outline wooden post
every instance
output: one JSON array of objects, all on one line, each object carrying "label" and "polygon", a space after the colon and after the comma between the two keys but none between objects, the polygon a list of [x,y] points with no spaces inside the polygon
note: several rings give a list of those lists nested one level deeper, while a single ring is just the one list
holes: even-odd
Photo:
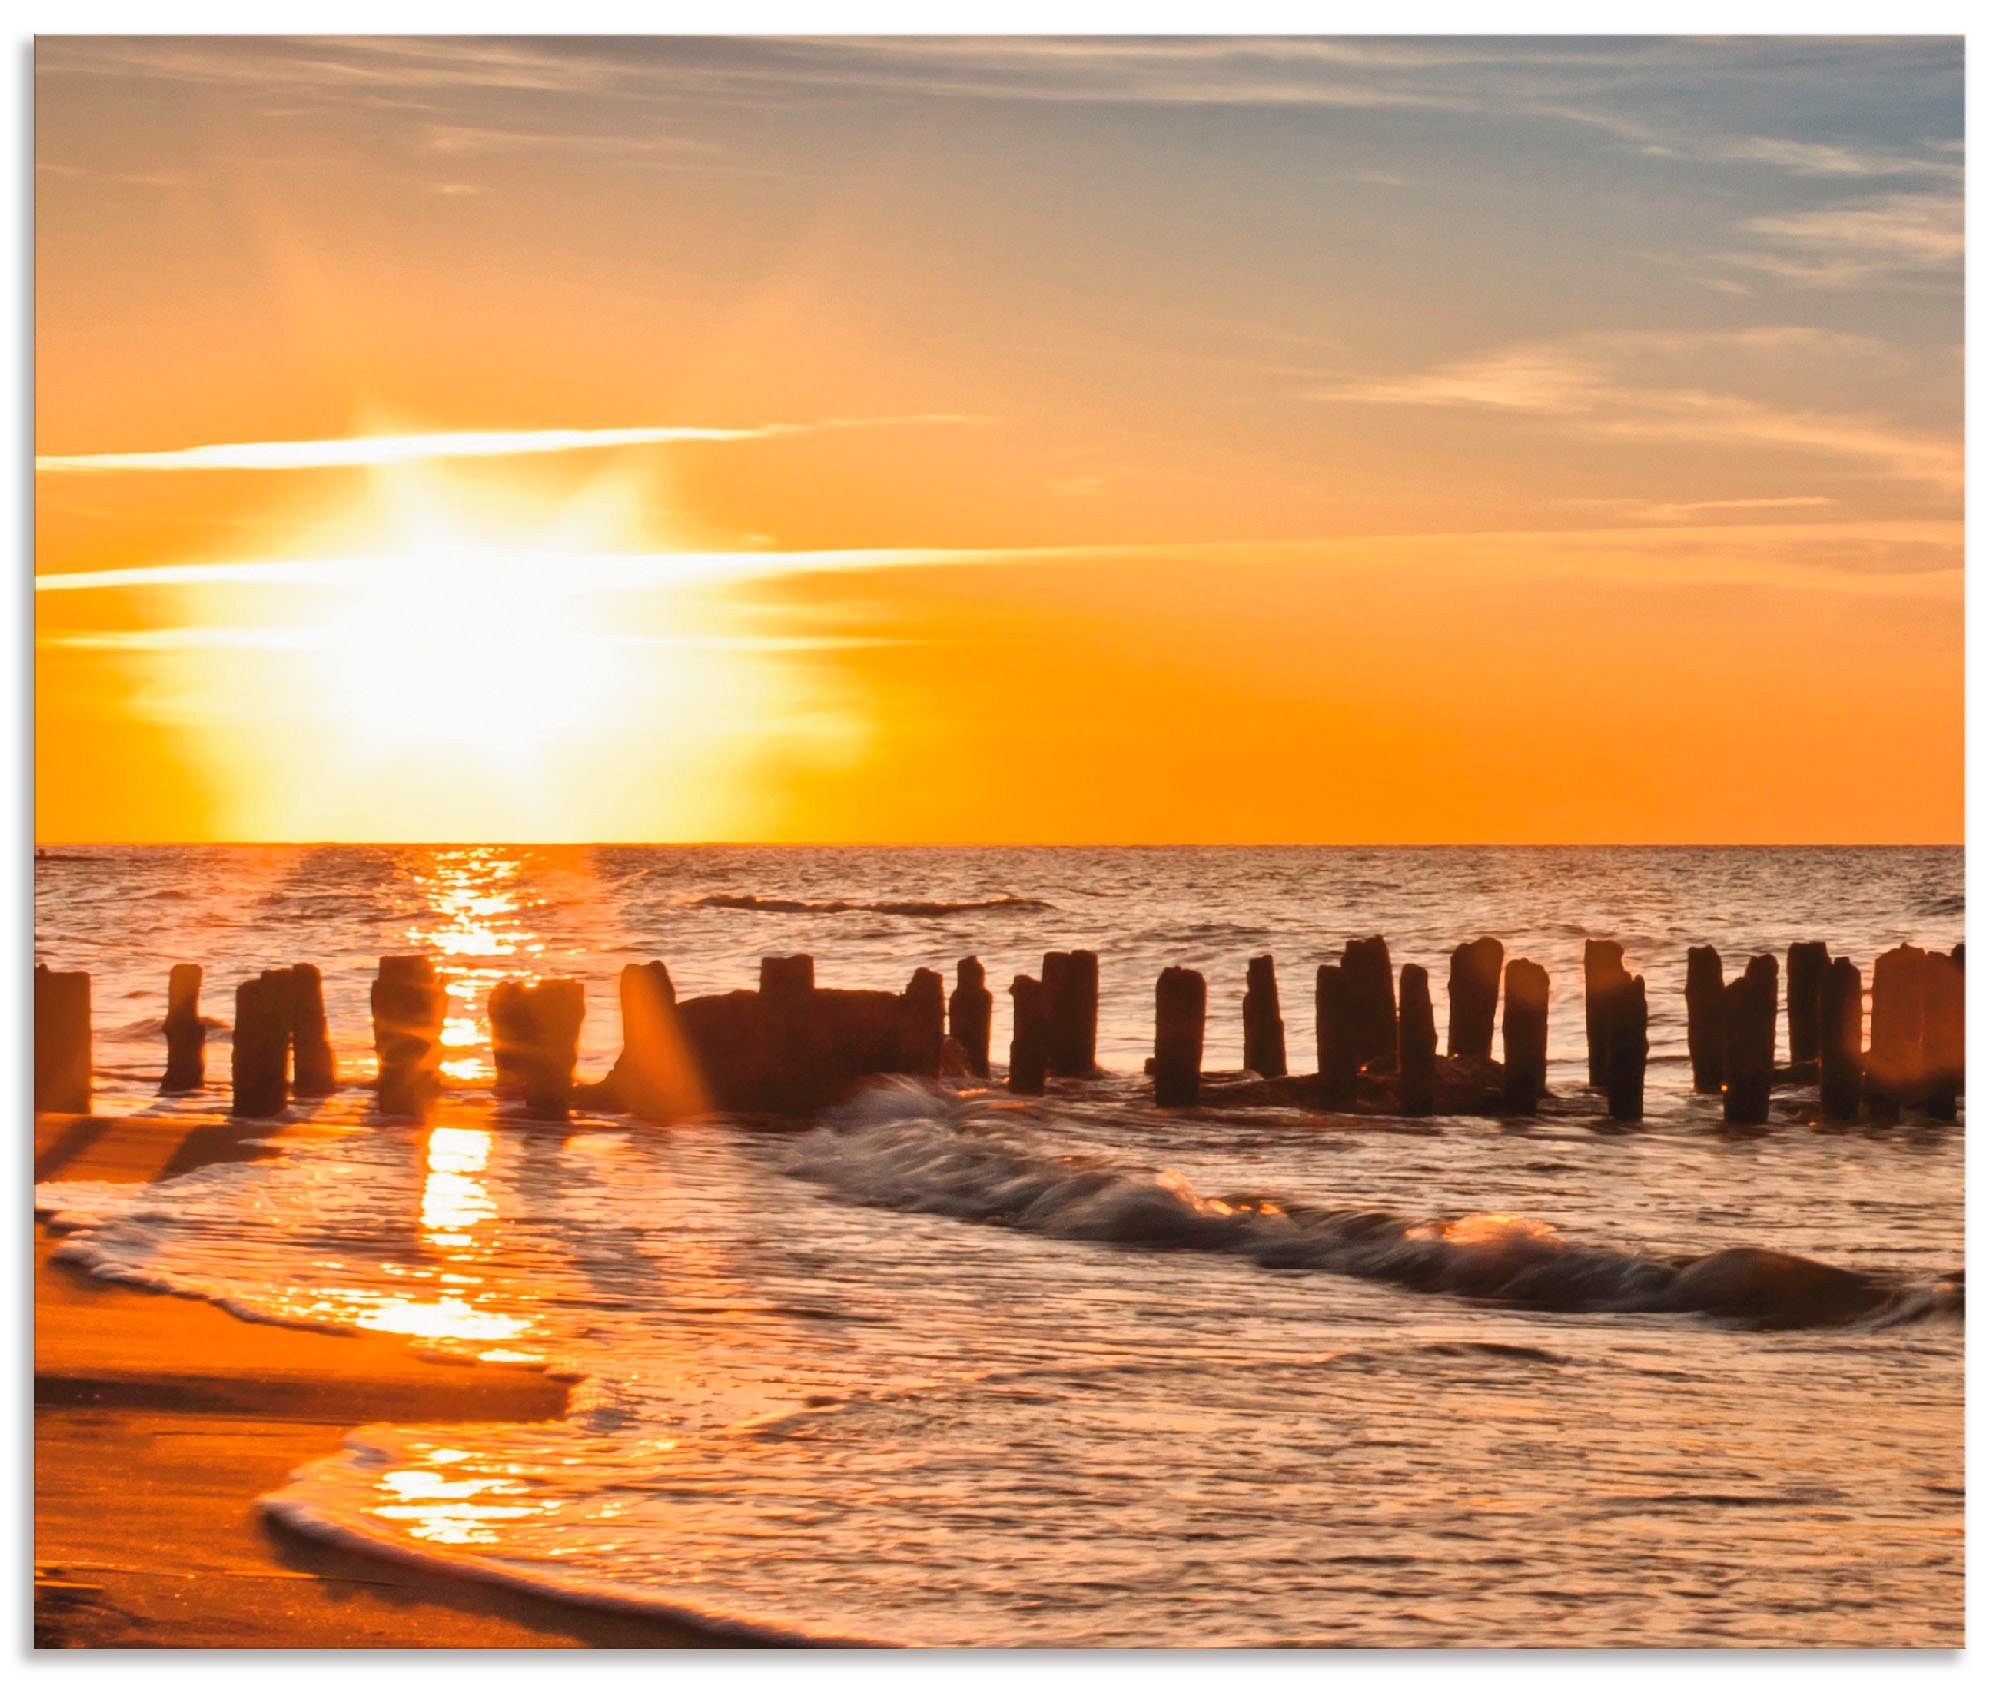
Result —
[{"label": "wooden post", "polygon": [[969,1073],[983,1079],[990,1078],[990,1047],[992,995],[985,985],[985,971],[978,957],[966,957],[958,961],[956,983],[949,1004],[949,1033],[965,1052]]},{"label": "wooden post", "polygon": [[1042,985],[1049,1015],[1049,1069],[1054,1074],[1073,1078],[1095,1074],[1096,1021],[1099,989],[1097,954],[1081,949],[1068,952],[1047,952],[1043,958]]},{"label": "wooden post", "polygon": [[1723,1010],[1725,1031],[1724,1120],[1730,1123],[1761,1123],[1767,1120],[1775,1057],[1778,972],[1776,958],[1766,953],[1750,959],[1744,975],[1726,985]]},{"label": "wooden post", "polygon": [[496,1097],[517,1101],[526,1091],[535,1030],[526,983],[509,977],[496,983],[489,991],[487,1005]]},{"label": "wooden post", "polygon": [[1491,1059],[1496,1012],[1504,962],[1503,944],[1490,936],[1457,945],[1451,956],[1447,987],[1449,1007],[1448,1053],[1455,1057]]},{"label": "wooden post", "polygon": [[1348,991],[1353,1013],[1357,1056],[1362,1067],[1395,1054],[1397,1047],[1395,983],[1385,938],[1376,936],[1347,942],[1340,963],[1348,978]]},{"label": "wooden post", "polygon": [[824,1078],[814,1006],[815,962],[810,954],[766,957],[761,960],[759,990],[763,1013],[767,1064],[765,1080],[767,1107],[781,1114],[797,1115],[809,1112]]},{"label": "wooden post", "polygon": [[943,980],[937,971],[922,966],[915,971],[900,1000],[898,1015],[899,1060],[902,1072],[935,1080],[941,1074],[946,1008]]},{"label": "wooden post", "polygon": [[1605,1089],[1611,1118],[1630,1122],[1643,1117],[1643,1095],[1648,1047],[1646,994],[1643,977],[1625,973],[1605,991],[1601,1004],[1605,1051]]},{"label": "wooden post", "polygon": [[1511,1115],[1534,1115],[1546,1084],[1548,1015],[1551,984],[1547,970],[1532,961],[1516,958],[1505,965],[1501,1032],[1504,1058],[1503,1107]]},{"label": "wooden post", "polygon": [[1316,980],[1315,1011],[1317,1068],[1322,1102],[1336,1106],[1352,1104],[1358,1090],[1358,1056],[1354,1012],[1349,975],[1340,965],[1326,964],[1319,967]]},{"label": "wooden post", "polygon": [[1923,974],[1923,1034],[1921,1063],[1924,1113],[1934,1119],[1948,1121],[1955,1119],[1957,1097],[1964,1087],[1965,1051],[1964,969],[1945,952],[1926,952]]},{"label": "wooden post", "polygon": [[1283,1077],[1287,1072],[1284,1022],[1281,1013],[1273,956],[1264,954],[1249,961],[1243,1005],[1244,1039],[1244,1069],[1266,1077]]},{"label": "wooden post", "polygon": [[1848,1121],[1858,1115],[1862,1089],[1862,985],[1859,971],[1849,959],[1833,960],[1818,982],[1816,1040],[1818,1052],[1822,1115],[1830,1121]]},{"label": "wooden post", "polygon": [[1045,1092],[1048,1056],[1049,1024],[1046,991],[1042,982],[1035,977],[1019,974],[1009,988],[1013,1006],[1013,1035],[1009,1050],[1008,1089],[1016,1094],[1037,1095]]},{"label": "wooden post", "polygon": [[1200,971],[1170,966],[1161,973],[1156,985],[1156,1022],[1154,1070],[1156,1104],[1163,1107],[1189,1106],[1198,1102],[1206,1012],[1206,983]]},{"label": "wooden post", "polygon": [[1584,959],[1585,1020],[1588,1064],[1588,1084],[1602,1087],[1604,1079],[1605,1047],[1603,1024],[1603,1007],[1606,996],[1625,974],[1622,943],[1611,940],[1586,939]]},{"label": "wooden post", "polygon": [[1725,983],[1721,958],[1713,946],[1689,947],[1685,989],[1688,1046],[1694,1092],[1706,1094],[1721,1093],[1724,1081],[1724,1033],[1723,1002]]},{"label": "wooden post", "polygon": [[91,979],[88,972],[59,972],[38,964],[34,972],[34,1108],[37,1113],[89,1114],[92,1103]]},{"label": "wooden post", "polygon": [[523,1069],[522,1098],[527,1115],[538,1119],[565,1120],[570,1114],[579,1036],[586,1009],[586,990],[582,980],[548,977],[526,990],[525,1000],[529,1042]]},{"label": "wooden post", "polygon": [[623,965],[620,976],[621,1052],[606,1083],[615,1104],[646,1120],[673,1120],[707,1108],[700,1075],[680,1033],[676,1016],[676,993],[670,974],[661,960]]},{"label": "wooden post", "polygon": [[1878,957],[1873,968],[1869,1048],[1866,1065],[1869,1085],[1884,1088],[1892,1103],[1918,1082],[1922,1065],[1925,954],[1919,949],[1906,943]]},{"label": "wooden post", "polygon": [[1785,972],[1789,1061],[1794,1067],[1814,1062],[1818,1056],[1818,990],[1831,958],[1825,941],[1791,943],[1787,950]]},{"label": "wooden post", "polygon": [[441,1085],[441,1035],[445,1013],[445,994],[427,955],[385,955],[379,962],[377,976],[370,989],[374,1042],[378,1060],[377,1103],[382,1114],[423,1118],[433,1111]]},{"label": "wooden post", "polygon": [[198,1091],[205,1085],[205,1047],[206,1027],[200,1015],[199,1002],[203,971],[201,965],[186,963],[171,966],[164,1029],[167,1048],[167,1064],[159,1089],[162,1095]]},{"label": "wooden post", "polygon": [[286,1107],[291,1015],[291,976],[289,970],[269,970],[238,984],[231,1050],[232,1115],[261,1119],[282,1114]]},{"label": "wooden post", "polygon": [[315,1098],[330,1095],[337,1089],[336,1062],[330,1039],[320,970],[312,964],[296,964],[289,969],[288,1011],[292,1050],[292,1093],[301,1098]]},{"label": "wooden post", "polygon": [[1427,973],[1422,967],[1406,963],[1400,971],[1397,1080],[1401,1113],[1410,1116],[1425,1116],[1435,1113],[1435,1066],[1437,1039]]}]

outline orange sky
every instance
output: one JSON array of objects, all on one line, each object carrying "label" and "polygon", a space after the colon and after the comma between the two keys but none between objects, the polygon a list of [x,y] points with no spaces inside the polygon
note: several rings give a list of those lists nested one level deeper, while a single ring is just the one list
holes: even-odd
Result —
[{"label": "orange sky", "polygon": [[1963,832],[1961,55],[1956,43],[1408,41],[43,41],[37,49],[37,832],[41,842],[240,839],[1019,841],[1954,841]]}]

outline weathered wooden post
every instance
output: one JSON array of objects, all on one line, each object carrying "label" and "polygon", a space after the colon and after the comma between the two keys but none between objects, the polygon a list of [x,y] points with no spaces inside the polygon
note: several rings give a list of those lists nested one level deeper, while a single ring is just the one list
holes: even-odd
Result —
[{"label": "weathered wooden post", "polygon": [[1348,976],[1348,991],[1353,1013],[1357,1055],[1363,1068],[1379,1058],[1393,1056],[1397,1048],[1395,981],[1385,938],[1378,936],[1346,942],[1340,966]]},{"label": "weathered wooden post", "polygon": [[1505,964],[1503,980],[1502,1039],[1504,1065],[1502,1106],[1509,1115],[1534,1115],[1546,1084],[1548,1016],[1551,984],[1547,970],[1530,960],[1518,958]]},{"label": "weathered wooden post", "polygon": [[1447,987],[1449,1010],[1448,1053],[1455,1057],[1491,1059],[1496,1012],[1504,962],[1504,948],[1496,938],[1482,937],[1456,947],[1451,956]]},{"label": "weathered wooden post", "polygon": [[60,972],[38,964],[34,972],[34,1108],[37,1113],[89,1114],[91,1107],[91,977],[86,971]]},{"label": "weathered wooden post", "polygon": [[1922,1067],[1923,1109],[1933,1119],[1949,1121],[1955,1117],[1957,1095],[1963,1090],[1965,1062],[1964,970],[1948,953],[1926,952],[1924,966]]},{"label": "weathered wooden post", "polygon": [[1315,1002],[1316,1056],[1321,1101],[1334,1106],[1352,1104],[1358,1089],[1358,1056],[1354,1009],[1349,974],[1338,964],[1322,964],[1317,971]]},{"label": "weathered wooden post", "polygon": [[621,1051],[605,1084],[614,1103],[646,1120],[673,1120],[707,1108],[701,1077],[678,1029],[675,986],[663,961],[624,964],[620,976]]},{"label": "weathered wooden post", "polygon": [[1044,984],[1035,977],[1018,973],[1009,989],[1013,1005],[1013,1028],[1008,1060],[1008,1088],[1012,1093],[1038,1096],[1046,1090],[1049,1031],[1048,1008]]},{"label": "weathered wooden post", "polygon": [[1869,1046],[1866,1063],[1869,1086],[1885,1089],[1884,1096],[1892,1105],[1917,1083],[1922,1066],[1925,954],[1906,942],[1876,958],[1872,978]]},{"label": "weathered wooden post", "polygon": [[760,967],[759,992],[763,1015],[767,1064],[765,1083],[768,1107],[781,1114],[796,1115],[809,1111],[823,1076],[815,1007],[815,961],[810,954],[763,957]]},{"label": "weathered wooden post", "polygon": [[331,1095],[337,1087],[335,1054],[331,1045],[320,971],[315,965],[295,964],[289,970],[288,1014],[292,1046],[292,1091],[298,1097],[313,1098]]},{"label": "weathered wooden post", "polygon": [[1604,999],[1625,974],[1622,943],[1611,940],[1586,939],[1584,958],[1584,999],[1589,1085],[1601,1087],[1604,1081],[1605,1047],[1603,1024]]},{"label": "weathered wooden post", "polygon": [[966,957],[958,961],[956,983],[949,1003],[949,1033],[965,1051],[969,1073],[980,1078],[990,1078],[990,1047],[992,995],[985,985],[985,971],[978,957]]},{"label": "weathered wooden post", "polygon": [[1859,1112],[1862,1088],[1862,984],[1859,971],[1849,959],[1832,960],[1818,982],[1816,1040],[1818,1052],[1822,1115],[1830,1121],[1851,1121]]},{"label": "weathered wooden post", "polygon": [[1260,955],[1249,962],[1243,1006],[1245,1070],[1267,1077],[1285,1076],[1287,1070],[1284,1023],[1282,1019],[1273,956]]},{"label": "weathered wooden post", "polygon": [[1724,994],[1724,1122],[1758,1124],[1767,1120],[1775,1060],[1778,971],[1776,959],[1768,953],[1752,957],[1743,975],[1727,985]]},{"label": "weathered wooden post", "polygon": [[1724,1082],[1724,1030],[1723,1001],[1725,982],[1721,958],[1713,946],[1689,947],[1685,991],[1687,1018],[1687,1040],[1694,1092],[1705,1094],[1721,1093]]},{"label": "weathered wooden post", "polygon": [[529,1030],[528,1054],[523,1067],[522,1099],[526,1114],[537,1119],[564,1120],[570,1115],[578,1043],[586,1009],[586,990],[582,980],[548,977],[526,990],[526,1012]]},{"label": "weathered wooden post", "polygon": [[496,1096],[506,1099],[518,1099],[525,1093],[533,1050],[535,1026],[526,983],[509,977],[494,984],[487,997],[487,1012],[492,1049]]},{"label": "weathered wooden post", "polygon": [[1818,989],[1831,960],[1827,942],[1791,942],[1787,950],[1785,970],[1786,1006],[1789,1060],[1793,1067],[1810,1063],[1817,1059]]},{"label": "weathered wooden post", "polygon": [[946,1007],[942,976],[936,971],[922,966],[915,971],[900,1000],[898,1010],[899,1062],[904,1073],[935,1079],[941,1074]]},{"label": "weathered wooden post", "polygon": [[1400,1113],[1410,1116],[1428,1116],[1435,1111],[1435,1066],[1437,1039],[1426,970],[1414,964],[1405,964],[1400,971],[1397,1076]]},{"label": "weathered wooden post", "polygon": [[1049,1015],[1049,1069],[1054,1074],[1073,1078],[1095,1074],[1096,1023],[1099,987],[1097,954],[1081,949],[1068,952],[1050,951],[1043,956],[1042,985]]},{"label": "weathered wooden post", "polygon": [[237,985],[231,1052],[232,1114],[253,1119],[280,1115],[286,1109],[291,1017],[291,976],[289,970],[268,970]]},{"label": "weathered wooden post", "polygon": [[1199,971],[1175,966],[1163,970],[1156,984],[1156,1023],[1154,1069],[1156,1104],[1162,1107],[1190,1106],[1198,1102],[1206,1013],[1206,983]]},{"label": "weathered wooden post", "polygon": [[206,1027],[200,1015],[199,1002],[203,973],[201,965],[186,963],[171,966],[164,1029],[167,1048],[167,1066],[158,1090],[164,1095],[198,1091],[205,1085],[205,1047]]},{"label": "weathered wooden post", "polygon": [[382,1114],[423,1118],[431,1114],[441,1087],[441,1036],[445,1015],[446,996],[427,955],[385,955],[380,959],[370,998],[374,1042],[378,1060],[377,1103]]},{"label": "weathered wooden post", "polygon": [[1644,979],[1630,973],[1621,975],[1603,994],[1601,1006],[1605,1053],[1605,1087],[1609,1114],[1614,1120],[1629,1121],[1641,1119],[1644,1109],[1643,1095],[1648,1048],[1648,1017]]}]

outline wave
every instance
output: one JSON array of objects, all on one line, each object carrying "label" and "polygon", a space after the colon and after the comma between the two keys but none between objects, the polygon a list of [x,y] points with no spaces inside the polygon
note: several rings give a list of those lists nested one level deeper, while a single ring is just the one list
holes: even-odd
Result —
[{"label": "wave", "polygon": [[1237,1255],[1266,1268],[1329,1272],[1473,1300],[1531,1309],[1586,1313],[1687,1313],[1765,1328],[1897,1324],[1935,1314],[1963,1315],[1962,1281],[1898,1282],[1760,1246],[1733,1247],[1679,1261],[1562,1240],[1548,1224],[1498,1212],[1419,1220],[1387,1212],[1322,1209],[1258,1197],[1205,1197],[1176,1171],[1150,1172],[1040,1153],[1015,1135],[1004,1111],[950,1099],[919,1082],[896,1077],[835,1111],[795,1146],[793,1172],[868,1205],[1017,1228],[1051,1238]]},{"label": "wave", "polygon": [[859,912],[915,917],[939,917],[971,912],[1052,910],[1050,903],[1037,898],[1007,894],[976,900],[809,900],[751,894],[711,893],[686,903],[696,908],[808,914]]}]

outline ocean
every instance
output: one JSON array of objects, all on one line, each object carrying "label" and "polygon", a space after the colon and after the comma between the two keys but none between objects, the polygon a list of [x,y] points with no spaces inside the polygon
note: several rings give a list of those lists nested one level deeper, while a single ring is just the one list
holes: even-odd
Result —
[{"label": "ocean", "polygon": [[[560,1422],[365,1428],[266,1500],[271,1519],[315,1536],[545,1593],[782,1637],[927,1645],[1956,1646],[1963,1632],[1964,1127],[1944,1123],[1723,1129],[1717,1100],[1690,1094],[1680,993],[1687,946],[1713,942],[1733,975],[1752,954],[1815,937],[1863,965],[1901,940],[1945,948],[1964,938],[1961,849],[999,849],[270,847],[46,849],[36,866],[36,958],[93,972],[97,1108],[181,1115],[227,1110],[227,1031],[211,1032],[206,1093],[156,1097],[168,966],[205,964],[204,1013],[227,1020],[235,981],[275,963],[318,963],[346,1088],[309,1113],[365,1126],[146,1187],[51,1183],[37,1190],[75,1265],[284,1323],[409,1335],[448,1359],[540,1363],[581,1379]],[[801,1129],[719,1120],[667,1127],[584,1113],[560,1126],[496,1109],[481,1000],[503,976],[576,975],[589,985],[581,1074],[600,1075],[616,1053],[619,966],[663,958],[682,996],[754,984],[761,955],[812,952],[822,985],[900,987],[914,967],[984,958],[1004,1058],[1010,976],[1076,946],[1101,954],[1100,1082],[1058,1082],[1033,1101],[964,1083],[883,1082]],[[1209,978],[1208,1068],[1238,1067],[1243,967],[1274,953],[1294,1070],[1311,1068],[1313,973],[1353,936],[1378,934],[1442,988],[1452,946],[1488,934],[1551,971],[1550,1113],[1533,1120],[1338,1118],[1280,1109],[1157,1112],[1143,1075],[1158,970],[1192,964]],[[368,984],[379,954],[428,951],[449,978],[448,1099],[430,1126],[370,1119]],[[1660,1289],[1685,1263],[1747,1246],[1862,1271],[1891,1288],[1871,1313],[1774,1330],[1721,1288],[1695,1310]],[[1612,1127],[1584,1085],[1580,963],[1585,936],[1616,936],[1649,986],[1652,1050],[1643,1123]]]}]

